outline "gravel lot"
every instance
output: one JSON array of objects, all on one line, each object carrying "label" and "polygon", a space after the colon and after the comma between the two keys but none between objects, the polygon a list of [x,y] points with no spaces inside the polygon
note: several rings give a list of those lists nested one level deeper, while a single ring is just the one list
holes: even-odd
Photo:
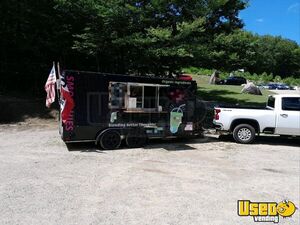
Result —
[{"label": "gravel lot", "polygon": [[[144,149],[124,149],[112,151],[102,151],[89,144],[78,144],[67,147],[60,139],[55,125],[36,126],[24,125],[0,125],[0,224],[60,224],[112,224],[116,225],[169,224],[199,224],[212,225],[255,224],[252,217],[237,217],[237,200],[244,199],[255,201],[280,201],[288,198],[299,207],[300,145],[298,140],[282,139],[271,137],[261,137],[255,145],[240,145],[232,142],[230,138],[219,139],[210,137],[183,142],[153,141]],[[299,209],[292,218],[280,219],[280,224],[299,224]]]}]

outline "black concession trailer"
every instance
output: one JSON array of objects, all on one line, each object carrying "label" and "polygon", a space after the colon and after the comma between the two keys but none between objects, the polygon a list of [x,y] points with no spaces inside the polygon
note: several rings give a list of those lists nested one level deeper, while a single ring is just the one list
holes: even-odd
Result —
[{"label": "black concession trailer", "polygon": [[[171,79],[125,75],[75,71],[67,70],[62,73],[62,84],[66,86],[72,99],[74,105],[66,117],[62,119],[62,112],[60,118],[60,134],[64,142],[77,142],[92,141],[99,145],[104,149],[117,149],[123,140],[128,147],[139,147],[145,144],[148,139],[155,138],[182,137],[191,137],[200,135],[202,131],[202,127],[201,122],[205,112],[203,103],[196,98],[197,85],[195,81],[189,80]],[[66,106],[69,100],[64,98],[62,93],[61,100]]]}]

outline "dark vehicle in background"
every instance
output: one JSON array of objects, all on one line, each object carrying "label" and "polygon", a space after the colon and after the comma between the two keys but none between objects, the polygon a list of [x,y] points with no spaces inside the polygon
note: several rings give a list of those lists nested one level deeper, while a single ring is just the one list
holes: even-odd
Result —
[{"label": "dark vehicle in background", "polygon": [[231,76],[233,77],[230,77],[226,79],[218,81],[216,84],[223,85],[239,85],[246,84],[247,82],[245,78],[236,76]]},{"label": "dark vehicle in background", "polygon": [[261,84],[257,86],[260,88],[262,88],[272,90],[292,90],[293,88],[286,84],[282,83],[270,83],[266,84]]},{"label": "dark vehicle in background", "polygon": [[280,90],[290,90],[291,88],[291,87],[285,84],[284,84],[279,83],[275,84],[275,89]]}]

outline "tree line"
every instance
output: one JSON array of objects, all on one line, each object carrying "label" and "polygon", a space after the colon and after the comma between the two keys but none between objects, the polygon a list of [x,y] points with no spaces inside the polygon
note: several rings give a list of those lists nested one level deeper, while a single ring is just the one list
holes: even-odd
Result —
[{"label": "tree line", "polygon": [[240,11],[247,7],[247,0],[139,0],[32,0],[2,0],[0,4],[0,37],[1,42],[0,62],[0,92],[17,91],[26,91],[38,95],[43,93],[42,87],[49,72],[52,61],[60,61],[63,68],[114,73],[129,73],[139,75],[169,76],[180,73],[181,68],[191,66],[220,69],[230,71],[242,68],[252,73],[259,73],[266,72],[285,77],[289,76],[300,77],[300,47],[296,42],[279,37],[267,36],[259,36],[243,30],[243,22],[238,16]]}]

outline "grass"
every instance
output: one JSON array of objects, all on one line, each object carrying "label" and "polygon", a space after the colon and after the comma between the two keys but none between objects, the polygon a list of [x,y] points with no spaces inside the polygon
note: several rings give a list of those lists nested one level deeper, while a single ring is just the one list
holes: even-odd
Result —
[{"label": "grass", "polygon": [[241,93],[242,87],[240,86],[226,85],[212,85],[208,84],[210,76],[197,75],[193,75],[193,79],[197,81],[198,87],[198,96],[206,101],[212,101],[217,103],[226,104],[226,103],[231,104],[243,105],[256,106],[264,106],[266,103],[268,97],[271,93],[267,90],[262,90],[262,95],[253,95],[249,94]]}]

